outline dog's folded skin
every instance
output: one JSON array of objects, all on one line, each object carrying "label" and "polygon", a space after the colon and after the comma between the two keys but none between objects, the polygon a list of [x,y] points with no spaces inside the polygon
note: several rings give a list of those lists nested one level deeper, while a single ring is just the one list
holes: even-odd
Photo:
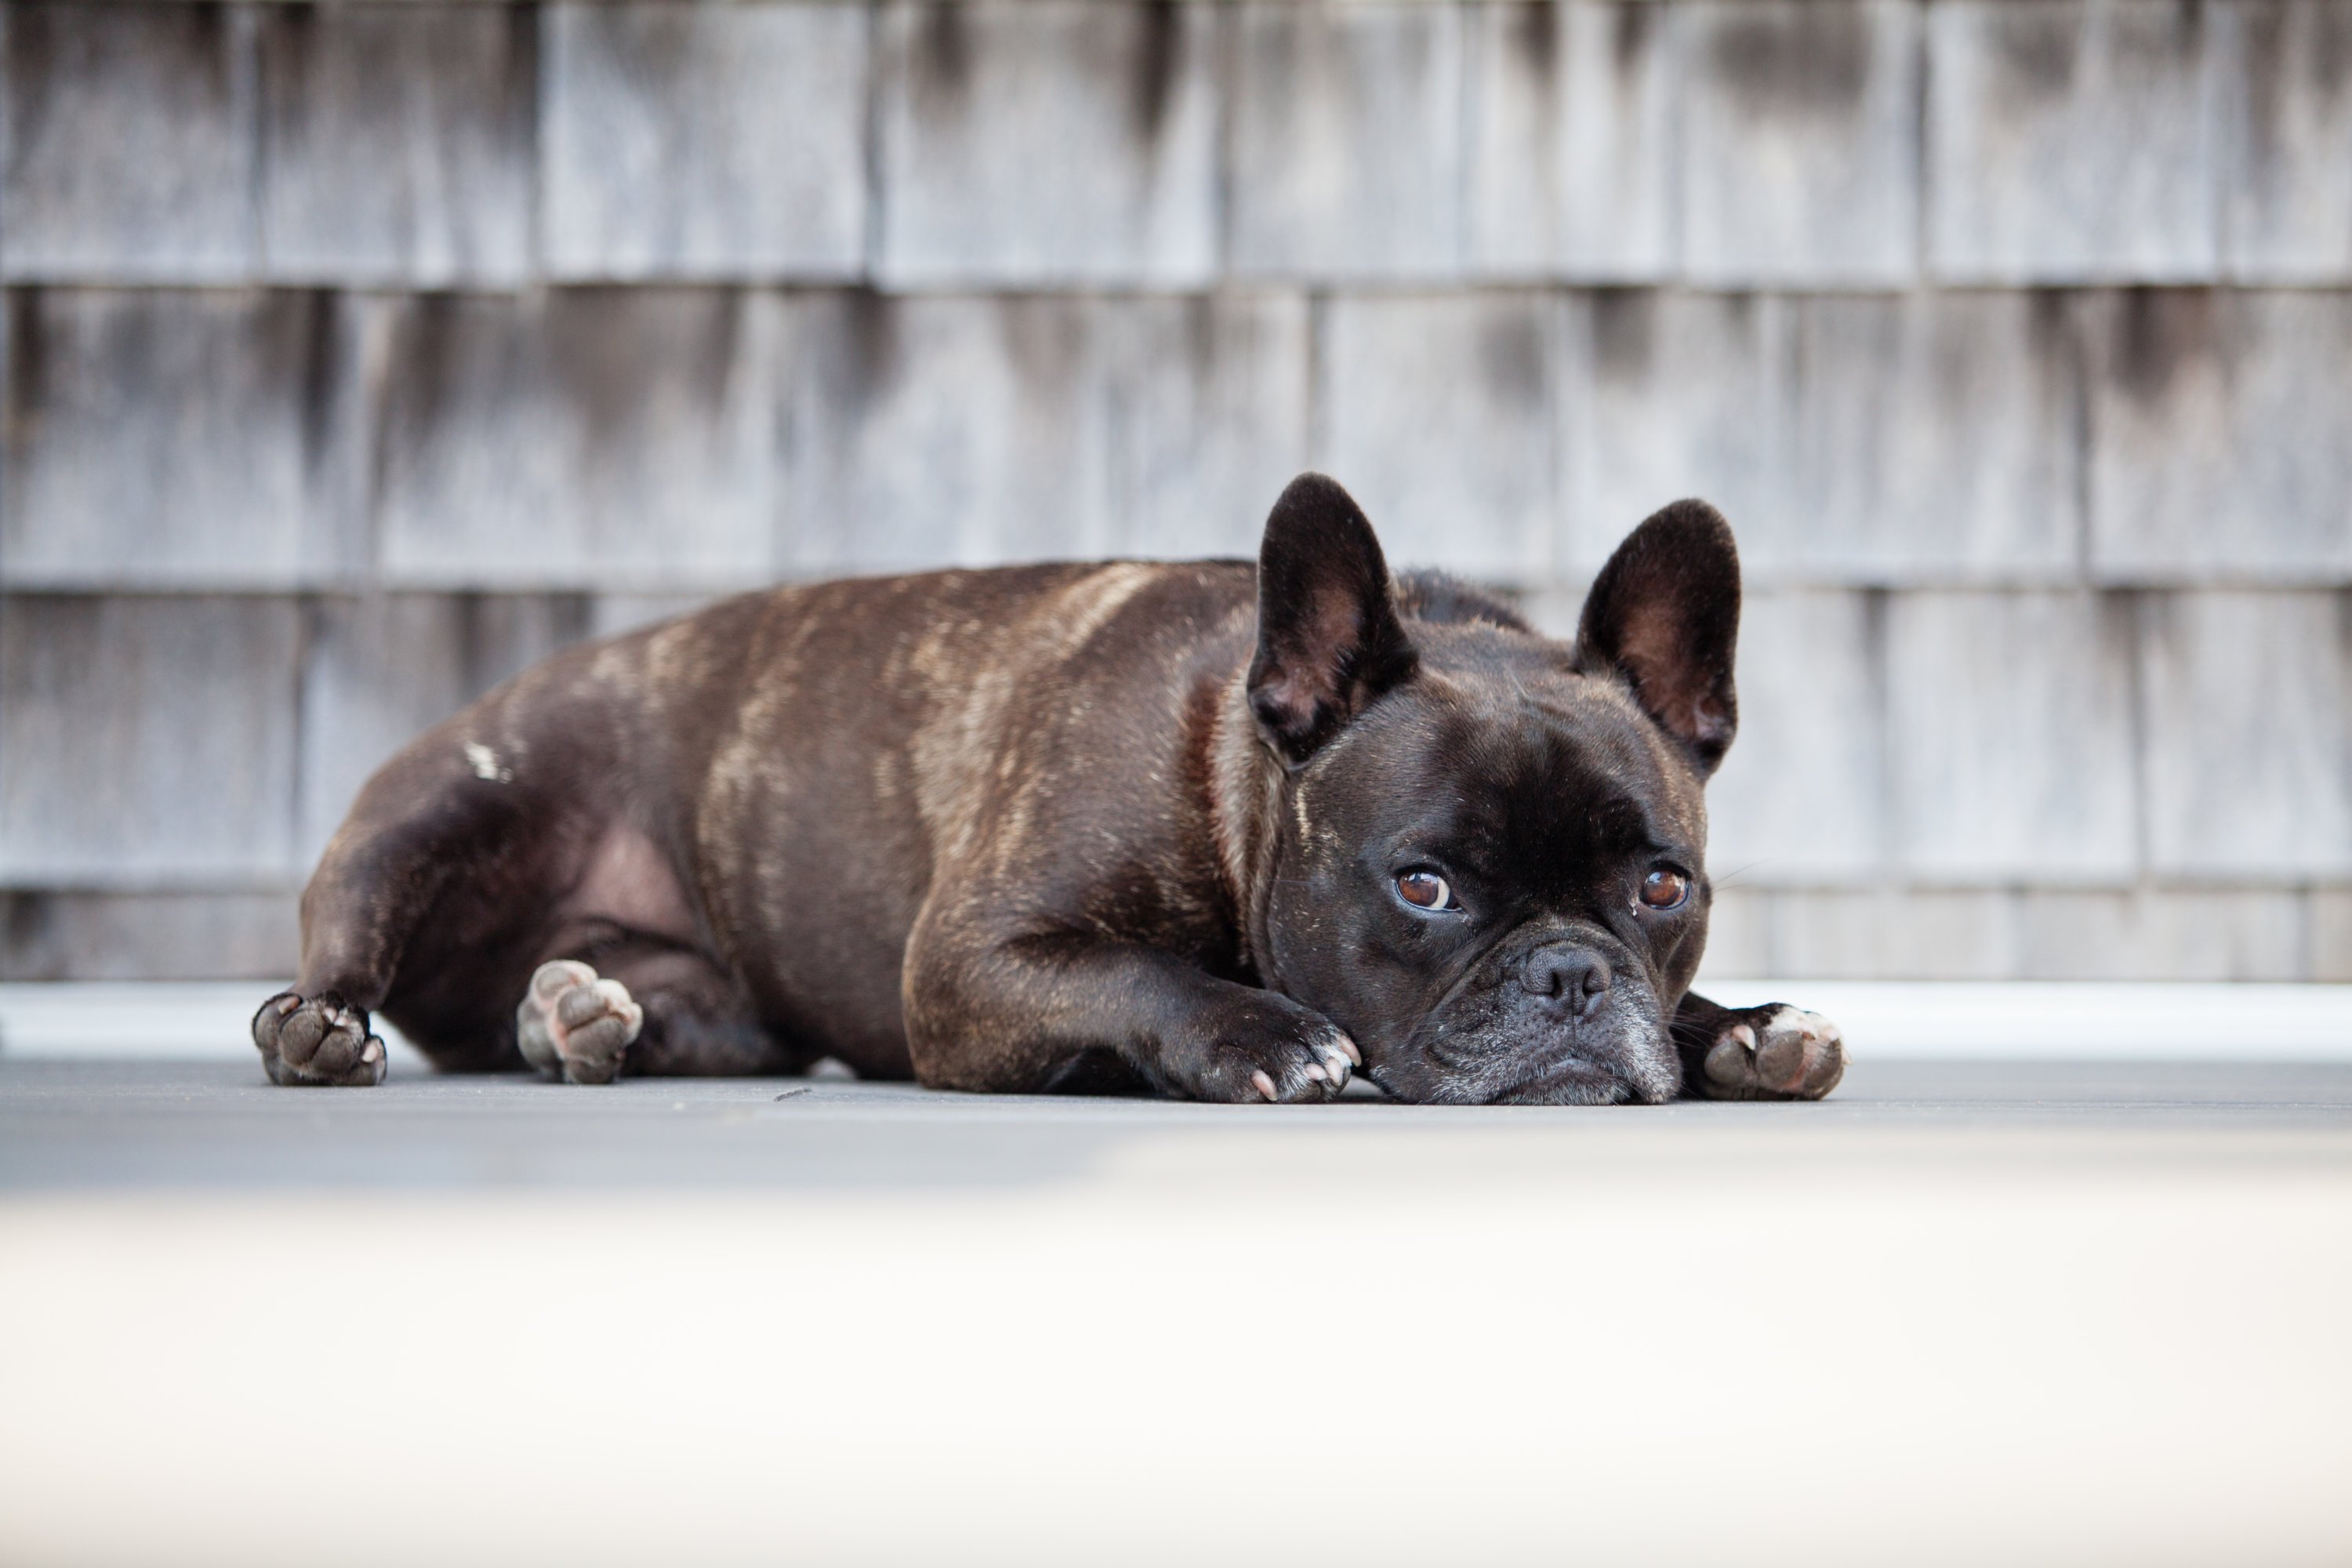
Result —
[{"label": "dog's folded skin", "polygon": [[831,1055],[862,1074],[979,1091],[1157,1092],[1216,1100],[1325,1100],[1358,1074],[1412,1101],[1598,1103],[1673,1098],[1819,1098],[1843,1071],[1835,1026],[1787,1006],[1727,1011],[1687,994],[1707,925],[1702,787],[1733,737],[1738,569],[1729,530],[1701,502],[1667,507],[1630,536],[1594,584],[1574,646],[1544,639],[1498,602],[1440,577],[1391,577],[1370,524],[1337,483],[1308,474],[1287,488],[1268,520],[1260,562],[1047,565],[831,583],[740,596],[683,619],[555,657],[417,740],[370,781],[304,892],[300,980],[257,1013],[253,1032],[273,1082],[369,1085],[383,1079],[379,1012],[446,1069],[523,1068],[588,1084],[630,1074],[793,1073]]}]

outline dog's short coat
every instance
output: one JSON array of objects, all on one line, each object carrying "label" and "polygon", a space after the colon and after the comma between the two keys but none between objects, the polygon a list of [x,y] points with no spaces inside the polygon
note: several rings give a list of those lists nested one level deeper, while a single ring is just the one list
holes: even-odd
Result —
[{"label": "dog's short coat", "polygon": [[1702,502],[1668,506],[1629,536],[1593,584],[1573,647],[1544,638],[1497,601],[1439,576],[1391,576],[1370,523],[1337,483],[1307,474],[1272,510],[1259,562],[1036,565],[781,587],[547,660],[418,739],[370,781],[305,890],[299,984],[262,1005],[253,1034],[277,1083],[375,1084],[385,1066],[368,1016],[380,1010],[445,1069],[537,1068],[576,1083],[643,1074],[794,1073],[830,1055],[861,1074],[978,1091],[1158,1091],[1218,1100],[1328,1099],[1356,1073],[1412,1101],[1591,1103],[1674,1097],[1818,1098],[1843,1074],[1843,1042],[1824,1019],[1779,1005],[1728,1012],[1688,993],[1707,927],[1703,786],[1732,739],[1739,573],[1729,529]]}]

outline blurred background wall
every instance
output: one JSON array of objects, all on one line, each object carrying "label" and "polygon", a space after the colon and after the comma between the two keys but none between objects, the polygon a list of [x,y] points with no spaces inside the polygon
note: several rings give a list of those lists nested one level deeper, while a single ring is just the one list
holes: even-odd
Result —
[{"label": "blurred background wall", "polygon": [[404,738],[552,647],[775,578],[1067,555],[1246,553],[1282,480],[1317,465],[1355,489],[1401,563],[1438,564],[1509,591],[1560,632],[1609,546],[1658,503],[1697,492],[1732,517],[1749,574],[1741,737],[1717,786],[1717,975],[2352,979],[2352,0],[1741,0],[1633,5],[982,2],[965,5],[28,5],[0,12],[0,275],[6,295],[0,523],[0,978],[281,975],[294,959],[293,892],[362,777]]}]

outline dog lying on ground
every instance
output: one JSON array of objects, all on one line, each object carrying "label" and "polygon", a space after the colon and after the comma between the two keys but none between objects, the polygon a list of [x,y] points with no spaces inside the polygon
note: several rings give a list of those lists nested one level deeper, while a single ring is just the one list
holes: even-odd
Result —
[{"label": "dog lying on ground", "polygon": [[637,1074],[790,1074],[830,1055],[862,1075],[974,1091],[1159,1093],[1220,1101],[1329,1100],[1356,1075],[1414,1102],[1652,1103],[1675,1097],[1818,1099],[1844,1070],[1835,1026],[1782,1005],[1728,1011],[1689,993],[1707,931],[1703,785],[1733,738],[1739,567],[1727,525],[1702,502],[1670,505],[1628,536],[1592,584],[1573,647],[1540,637],[1507,606],[1441,576],[1391,575],[1370,522],[1337,482],[1310,473],[1288,486],[1268,517],[1259,562],[1065,563],[846,581],[761,592],[545,661],[415,741],[368,783],[303,894],[299,983],[262,1005],[252,1032],[273,1082],[372,1086],[386,1070],[369,1016],[381,1011],[445,1070],[538,1069],[577,1084]]}]

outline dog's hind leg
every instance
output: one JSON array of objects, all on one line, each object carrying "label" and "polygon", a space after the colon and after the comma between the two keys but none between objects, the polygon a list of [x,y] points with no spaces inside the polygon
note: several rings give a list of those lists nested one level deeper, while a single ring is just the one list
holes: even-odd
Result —
[{"label": "dog's hind leg", "polygon": [[[271,1081],[288,1085],[367,1086],[382,1082],[386,1068],[383,1042],[370,1032],[370,1016],[404,982],[421,931],[430,928],[429,946],[474,951],[482,970],[497,967],[495,946],[473,940],[486,910],[514,901],[512,889],[539,878],[556,826],[535,798],[480,747],[466,748],[446,725],[394,759],[372,779],[327,849],[303,894],[300,970],[294,988],[267,1000],[253,1019],[252,1035]],[[493,1027],[467,1035],[444,1065],[497,1067],[514,1051],[492,1006]]]}]

